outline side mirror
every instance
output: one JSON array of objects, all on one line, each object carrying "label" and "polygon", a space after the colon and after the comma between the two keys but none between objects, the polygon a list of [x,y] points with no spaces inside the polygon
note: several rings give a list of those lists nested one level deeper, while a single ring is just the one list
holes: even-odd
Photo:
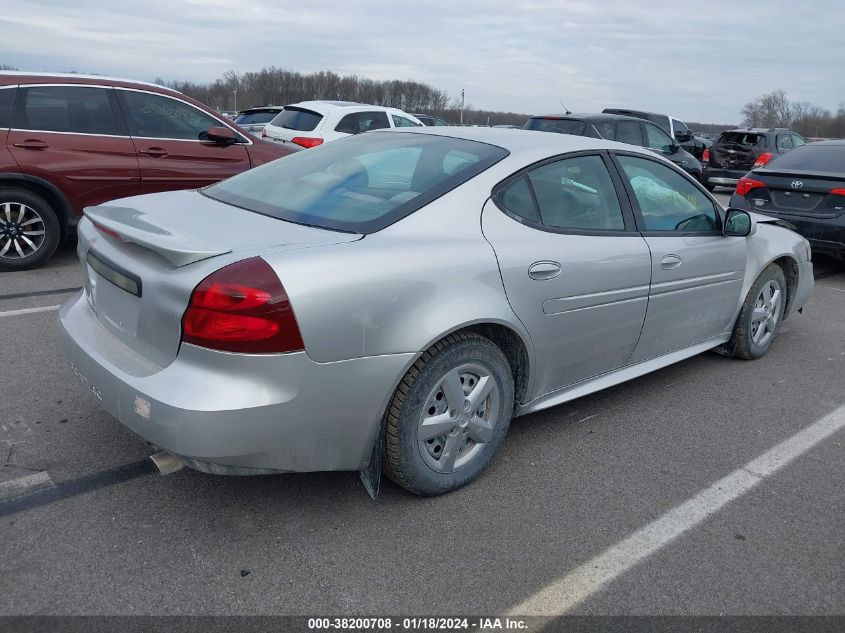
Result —
[{"label": "side mirror", "polygon": [[723,235],[728,236],[746,237],[753,234],[754,224],[750,215],[747,211],[735,208],[729,208],[726,213]]},{"label": "side mirror", "polygon": [[202,136],[205,137],[201,140],[207,140],[213,143],[226,146],[236,143],[238,139],[235,133],[230,128],[221,126],[216,126],[208,129]]},{"label": "side mirror", "polygon": [[678,152],[680,150],[681,146],[677,142],[673,142],[670,146],[669,152],[670,154],[674,154]]}]

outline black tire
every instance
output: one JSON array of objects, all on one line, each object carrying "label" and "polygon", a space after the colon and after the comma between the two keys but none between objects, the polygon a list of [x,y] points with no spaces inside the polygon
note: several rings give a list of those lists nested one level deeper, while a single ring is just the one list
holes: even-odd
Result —
[{"label": "black tire", "polygon": [[[783,270],[776,264],[770,264],[759,276],[749,291],[744,302],[727,349],[733,349],[733,357],[747,360],[758,359],[767,353],[777,335],[783,318],[787,297],[787,286]],[[755,343],[753,336],[754,332],[753,323],[753,312],[763,289],[769,282],[777,285],[780,292],[780,298],[774,312],[776,316],[776,322],[770,336],[760,344]]]},{"label": "black tire", "polygon": [[[476,478],[487,467],[503,441],[508,429],[513,410],[514,390],[511,368],[505,355],[491,340],[476,334],[464,332],[449,335],[426,351],[409,370],[399,385],[387,410],[383,449],[384,472],[394,482],[413,493],[426,496],[443,494],[464,486]],[[452,472],[438,472],[428,464],[423,456],[418,437],[423,410],[430,395],[449,371],[469,363],[481,366],[495,382],[497,389],[495,396],[497,417],[490,440],[479,445],[479,452],[472,460]]]},{"label": "black tire", "polygon": [[[22,204],[33,210],[42,219],[44,232],[43,240],[35,251],[30,254],[25,252],[25,256],[9,256],[10,248],[5,255],[0,256],[0,269],[11,270],[21,270],[34,268],[40,266],[53,255],[60,241],[61,229],[57,214],[50,204],[40,196],[30,191],[14,187],[0,187],[0,233],[0,251],[10,242],[9,233],[5,233],[5,228],[8,223],[4,212],[5,204],[9,203],[15,207]],[[15,220],[15,213],[11,216]]]}]

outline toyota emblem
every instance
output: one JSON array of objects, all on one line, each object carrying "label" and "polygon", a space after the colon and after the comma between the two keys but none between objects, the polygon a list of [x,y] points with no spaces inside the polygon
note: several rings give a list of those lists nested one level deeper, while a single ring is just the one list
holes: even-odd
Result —
[{"label": "toyota emblem", "polygon": [[791,188],[794,189],[799,189],[803,188],[804,183],[800,180],[796,180],[791,182]]}]

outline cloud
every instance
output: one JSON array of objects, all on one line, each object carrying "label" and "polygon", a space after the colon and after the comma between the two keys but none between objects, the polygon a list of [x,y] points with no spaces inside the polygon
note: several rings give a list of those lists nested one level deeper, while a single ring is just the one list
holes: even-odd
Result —
[{"label": "cloud", "polygon": [[640,3],[612,0],[603,2],[530,0],[526,2],[468,0],[461,2],[439,0],[410,4],[350,0],[341,4],[320,0],[176,0],[138,4],[112,0],[6,0],[0,23],[5,39],[0,62],[31,70],[93,72],[145,79],[162,78],[210,81],[228,70],[256,70],[269,65],[302,71],[329,70],[380,79],[417,79],[456,95],[465,87],[468,102],[477,107],[534,113],[560,110],[561,101],[573,110],[596,111],[608,106],[627,106],[670,113],[686,120],[729,123],[738,121],[742,105],[761,94],[783,87],[791,99],[808,101],[831,110],[845,99],[840,78],[845,64],[845,14],[838,7],[840,0],[816,0],[811,10],[783,0],[723,0]]}]

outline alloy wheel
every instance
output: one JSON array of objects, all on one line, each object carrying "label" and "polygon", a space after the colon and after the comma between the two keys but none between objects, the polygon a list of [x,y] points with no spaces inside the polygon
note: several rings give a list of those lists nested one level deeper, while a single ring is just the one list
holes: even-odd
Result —
[{"label": "alloy wheel", "polygon": [[35,209],[23,203],[9,202],[0,203],[0,258],[14,260],[20,260],[31,256],[39,250],[44,243],[46,235],[46,226],[42,217]]},{"label": "alloy wheel", "polygon": [[764,284],[755,302],[751,317],[751,338],[756,346],[764,346],[774,334],[780,317],[780,304],[782,300],[782,291],[777,281],[771,280]]}]

